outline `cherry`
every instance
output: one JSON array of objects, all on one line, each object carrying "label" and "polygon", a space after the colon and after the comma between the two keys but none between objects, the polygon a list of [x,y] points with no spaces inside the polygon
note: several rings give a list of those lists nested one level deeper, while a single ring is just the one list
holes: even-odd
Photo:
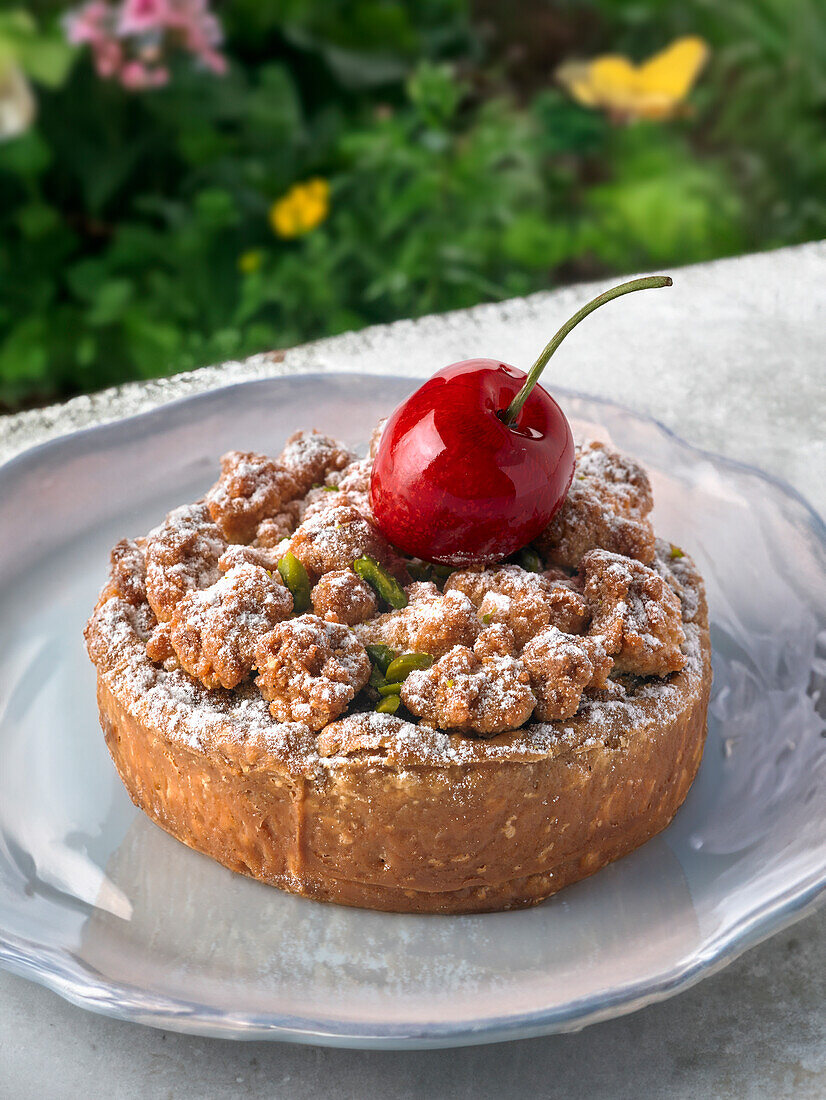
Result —
[{"label": "cherry", "polygon": [[553,337],[528,374],[494,359],[473,359],[453,364],[438,371],[392,413],[382,434],[371,474],[371,507],[377,523],[389,541],[405,553],[432,562],[458,566],[502,560],[535,539],[562,505],[574,474],[574,447],[571,429],[561,408],[536,380],[565,336],[588,314],[611,299],[636,290],[671,285],[671,278],[660,276],[634,280],[611,289],[584,305]]}]

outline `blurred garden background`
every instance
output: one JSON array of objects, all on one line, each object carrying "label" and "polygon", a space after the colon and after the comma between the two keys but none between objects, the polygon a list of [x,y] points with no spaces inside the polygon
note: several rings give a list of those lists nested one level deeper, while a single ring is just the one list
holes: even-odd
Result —
[{"label": "blurred garden background", "polygon": [[3,1],[0,10],[0,411],[8,411],[128,380],[166,374],[371,324],[523,294],[576,280],[651,270],[826,236],[826,4],[821,0],[218,0],[93,0],[77,3]]}]

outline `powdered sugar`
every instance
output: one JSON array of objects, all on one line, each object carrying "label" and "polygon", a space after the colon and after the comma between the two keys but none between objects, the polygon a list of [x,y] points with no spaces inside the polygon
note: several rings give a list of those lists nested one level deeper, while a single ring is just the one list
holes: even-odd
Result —
[{"label": "powdered sugar", "polygon": [[304,495],[315,484],[321,485],[331,472],[341,470],[355,459],[355,455],[341,443],[321,433],[298,431],[289,439],[280,456],[280,463],[294,476],[299,488],[297,495]]},{"label": "powdered sugar", "polygon": [[530,686],[530,678],[523,663],[511,656],[489,655],[481,659],[468,647],[458,646],[452,649],[430,669],[411,672],[402,685],[401,698],[410,711],[438,728],[470,730],[482,735],[488,736],[520,727],[530,717],[536,702]]},{"label": "powdered sugar", "polygon": [[288,589],[259,565],[243,562],[233,566],[211,587],[190,592],[175,609],[169,633],[170,643],[184,669],[208,687],[234,688],[247,676],[253,666],[258,645],[265,634],[293,612],[293,601]]},{"label": "powdered sugar", "polygon": [[472,646],[480,628],[473,605],[465,594],[455,591],[441,593],[435,585],[429,582],[415,582],[404,589],[409,599],[407,607],[386,613],[373,620],[356,627],[356,633],[362,642],[382,643],[395,650],[424,652],[436,658],[441,656],[457,645]]},{"label": "powdered sugar", "polygon": [[205,504],[199,503],[180,507],[169,513],[164,522],[150,532],[147,537],[145,549],[146,567],[146,585],[148,600],[158,618],[162,621],[170,619],[176,606],[188,592],[211,585],[219,578],[218,560],[226,547],[226,542],[212,522]]},{"label": "powdered sugar", "polygon": [[315,758],[313,741],[308,729],[301,724],[274,723],[264,698],[250,685],[243,685],[232,692],[208,690],[180,669],[166,670],[148,660],[140,634],[136,611],[121,599],[112,599],[102,605],[91,619],[94,629],[89,645],[96,644],[98,667],[105,684],[134,717],[158,733],[197,751],[219,748],[226,743],[247,749],[261,748],[294,765],[306,768]]},{"label": "powdered sugar", "polygon": [[[285,545],[263,549],[241,543],[229,548],[202,503],[175,510],[147,539],[147,570],[173,589],[166,602],[155,600],[172,633],[171,611],[186,597],[189,621],[179,623],[177,656],[189,674],[202,676],[205,686],[234,686],[233,693],[201,690],[176,664],[172,648],[155,658],[167,664],[159,668],[139,652],[154,624],[146,604],[133,607],[131,624],[138,646],[131,660],[133,683],[154,700],[168,690],[178,724],[187,707],[196,709],[190,734],[198,744],[204,728],[236,728],[227,716],[237,708],[254,724],[238,743],[250,746],[272,728],[322,729],[326,724],[343,728],[355,721],[361,738],[376,738],[367,716],[344,711],[374,705],[360,693],[370,667],[362,644],[379,641],[394,650],[425,652],[438,660],[432,669],[410,675],[401,692],[407,707],[424,721],[418,725],[380,715],[381,735],[403,730],[403,742],[426,741],[428,759],[435,744],[457,748],[445,728],[496,737],[496,744],[509,753],[534,752],[541,723],[525,728],[528,718],[553,718],[557,746],[565,740],[558,722],[573,716],[563,730],[581,729],[581,718],[609,728],[641,702],[669,698],[669,681],[621,684],[604,680],[611,663],[604,650],[617,654],[616,672],[663,675],[688,660],[687,672],[698,676],[703,662],[690,666],[691,637],[679,622],[698,615],[700,583],[689,561],[660,543],[654,571],[621,555],[597,551],[604,570],[586,602],[577,579],[560,570],[533,574],[513,564],[452,574],[442,591],[427,581],[407,585],[408,606],[376,616],[373,590],[365,590],[365,603],[353,630],[309,615],[276,624],[282,631],[259,656],[256,650],[274,624],[253,601],[236,600],[227,624],[224,603],[245,570],[262,574],[274,566]],[[346,487],[363,494],[369,485],[370,460],[354,461],[346,448],[316,433],[298,433],[275,463],[263,456],[234,453],[225,465],[225,488],[210,495],[247,505],[258,500],[260,481],[287,470],[294,484],[318,476],[342,488],[328,493],[310,488],[292,502],[274,501],[286,517],[299,513],[309,496],[330,498],[330,506],[307,516],[288,544],[330,591],[317,609],[330,619],[348,620],[337,611],[357,580],[348,567],[365,552],[404,573],[406,565],[359,509],[344,501]],[[648,510],[647,480],[637,465],[597,446],[581,448],[582,478],[594,484],[622,510]],[[116,667],[120,642],[107,634],[114,622],[98,613],[89,646],[99,667]],[[520,657],[525,646],[549,626],[555,627],[554,670]],[[571,697],[559,712],[547,707],[547,691],[566,683],[571,672]],[[252,666],[263,669],[256,684],[241,682]],[[593,612],[589,638],[579,635]],[[140,552],[120,557],[140,565]],[[345,632],[333,639],[326,626]],[[124,601],[109,599],[112,611]],[[218,559],[227,576],[219,579]],[[247,648],[235,643],[251,637]]]}]

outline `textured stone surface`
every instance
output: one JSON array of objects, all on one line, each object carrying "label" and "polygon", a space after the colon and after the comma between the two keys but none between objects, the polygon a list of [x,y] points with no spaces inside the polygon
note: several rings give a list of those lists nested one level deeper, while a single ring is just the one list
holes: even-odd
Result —
[{"label": "textured stone surface", "polygon": [[[130,1097],[367,1097],[577,1096],[615,1099],[665,1095],[680,1098],[820,1097],[826,1094],[826,912],[821,912],[751,951],[720,974],[669,1001],[579,1033],[461,1051],[368,1053],[201,1039],[161,1032],[94,1016],[17,977],[0,973],[0,1096],[13,1098]],[[610,397],[652,414],[694,443],[756,465],[788,480],[819,509],[826,507],[826,434],[823,429],[826,331],[826,242],[680,270],[673,289],[635,295],[596,314],[572,335],[549,366],[547,382]],[[425,376],[450,361],[474,355],[496,355],[525,367],[565,317],[590,296],[591,287],[579,287],[468,311],[349,334],[288,351],[147,384],[129,386],[0,421],[0,459],[58,434],[153,407],[159,403],[234,381],[300,371],[360,370]]]},{"label": "textured stone surface", "polygon": [[577,1033],[492,1046],[428,1052],[363,1052],[193,1038],[93,1016],[61,1001],[56,995],[8,974],[0,977],[0,1094],[18,1100],[60,1100],[104,1096],[119,1100],[167,1097],[183,1100],[226,1097],[304,1100],[332,1097],[356,1100],[377,1097],[466,1100],[582,1097],[591,1100],[629,1100],[667,1096],[671,1100],[812,1100],[826,1096],[826,1010],[826,910],[760,946],[719,974],[670,1001]]}]

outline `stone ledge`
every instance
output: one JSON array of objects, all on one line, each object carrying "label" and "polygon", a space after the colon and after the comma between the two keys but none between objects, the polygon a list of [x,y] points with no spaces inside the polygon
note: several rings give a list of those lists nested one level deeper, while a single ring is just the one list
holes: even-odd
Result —
[{"label": "stone ledge", "polygon": [[[816,288],[826,283],[826,241],[677,269],[673,289],[634,295],[592,316],[565,343],[546,369],[546,383],[609,397],[653,415],[693,443],[763,467],[788,480],[822,510],[826,504],[826,444],[823,437],[823,348],[826,341],[826,306]],[[302,372],[357,371],[425,377],[448,362],[473,356],[500,356],[513,364],[528,366],[560,322],[607,282],[603,281],[409,321],[401,321],[157,380],[129,384],[40,409],[0,418],[0,461],[55,436],[139,413],[176,399],[243,381]]]}]

